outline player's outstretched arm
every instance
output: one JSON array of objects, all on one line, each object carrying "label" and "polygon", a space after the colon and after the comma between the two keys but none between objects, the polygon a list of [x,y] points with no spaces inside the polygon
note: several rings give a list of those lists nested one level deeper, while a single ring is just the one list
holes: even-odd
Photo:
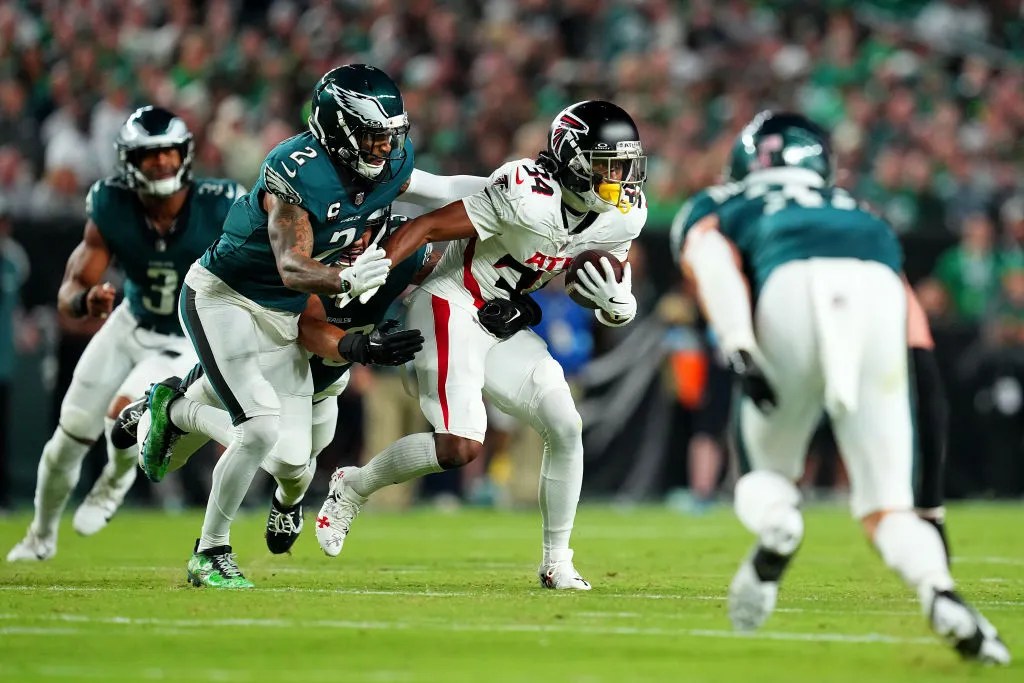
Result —
[{"label": "player's outstretched arm", "polygon": [[477,235],[476,230],[466,210],[464,203],[460,200],[430,212],[410,221],[397,230],[387,241],[384,246],[387,258],[393,263],[400,263],[414,253],[422,246],[428,243],[463,239]]},{"label": "player's outstretched arm", "polygon": [[331,295],[348,292],[355,296],[384,284],[390,264],[376,249],[371,253],[369,249],[349,268],[341,270],[330,267],[312,258],[314,239],[309,217],[305,210],[268,192],[264,195],[263,204],[268,216],[268,232],[279,273],[285,286],[293,290],[310,293]]},{"label": "player's outstretched arm", "polygon": [[444,176],[435,175],[418,169],[414,169],[410,178],[403,186],[399,197],[400,201],[407,201],[431,209],[440,208],[450,203],[481,191],[488,185],[488,177],[466,175]]},{"label": "player's outstretched arm", "polygon": [[720,347],[732,373],[738,378],[744,391],[761,411],[767,413],[776,407],[777,399],[773,388],[765,376],[758,359],[759,353],[753,328],[751,297],[749,286],[740,269],[739,254],[732,242],[719,231],[719,218],[711,213],[697,222],[686,236],[680,261],[680,265],[686,276],[695,280],[701,305],[718,338]]},{"label": "player's outstretched arm", "polygon": [[86,224],[82,241],[77,246],[68,259],[62,283],[58,293],[58,309],[63,313],[72,317],[82,317],[88,315],[95,317],[105,317],[112,311],[116,290],[108,283],[99,283],[110,262],[111,254],[95,223],[90,219]]},{"label": "player's outstretched arm", "polygon": [[299,343],[308,351],[330,361],[394,366],[401,365],[412,360],[415,354],[421,350],[424,340],[419,330],[396,330],[397,321],[386,321],[370,334],[348,333],[327,322],[323,306],[317,296],[309,297],[306,308],[299,320]]}]

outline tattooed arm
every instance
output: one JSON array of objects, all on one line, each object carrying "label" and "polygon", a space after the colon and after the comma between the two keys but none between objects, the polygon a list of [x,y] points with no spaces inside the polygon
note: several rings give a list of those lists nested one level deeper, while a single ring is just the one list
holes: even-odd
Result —
[{"label": "tattooed arm", "polygon": [[279,273],[285,286],[296,291],[318,294],[338,294],[341,290],[341,282],[338,269],[327,266],[312,258],[313,234],[308,213],[297,205],[291,204],[268,192],[263,196],[263,206],[268,215],[268,230]]}]

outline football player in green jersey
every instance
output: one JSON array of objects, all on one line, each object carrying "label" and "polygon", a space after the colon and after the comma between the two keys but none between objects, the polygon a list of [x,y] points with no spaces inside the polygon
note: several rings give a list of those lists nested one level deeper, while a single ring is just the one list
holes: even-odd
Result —
[{"label": "football player in green jersey", "polygon": [[[381,324],[392,304],[408,287],[419,283],[431,272],[440,255],[427,245],[395,267],[382,287],[364,303],[356,300],[341,308],[334,297],[310,296],[299,320],[299,341],[310,354],[309,363],[313,382],[312,449],[306,456],[309,462],[304,485],[308,485],[314,474],[317,456],[333,440],[338,416],[337,398],[348,385],[348,371],[354,362],[377,365],[400,365],[408,362],[424,342],[416,330],[392,331],[389,323]],[[168,472],[181,468],[201,446],[211,438],[226,446],[231,440],[231,421],[199,364],[179,383],[192,399],[207,406],[219,408],[219,412],[204,410],[199,419],[199,431],[184,435],[173,444]],[[279,554],[289,551],[304,527],[301,503],[284,504],[286,493],[279,487],[273,496],[266,528],[267,547],[272,553]],[[144,397],[124,408],[115,423],[113,433],[126,440],[135,440],[140,426],[144,434],[151,420]],[[336,266],[347,267],[368,247],[375,230],[369,230],[354,244],[342,251]],[[280,442],[261,467],[270,473],[276,470],[275,461],[293,461],[293,443]],[[391,230],[406,221],[404,216],[390,216]],[[389,220],[383,210],[381,220]]]},{"label": "football player in green jersey", "polygon": [[[367,299],[386,279],[390,262],[374,243],[348,269],[331,268],[338,255],[363,234],[371,214],[390,205],[398,196],[442,204],[483,186],[483,179],[465,179],[466,191],[452,179],[443,182],[426,174],[413,178],[414,150],[408,138],[409,121],[398,86],[383,72],[368,65],[346,65],[325,73],[313,90],[309,130],[279,143],[267,156],[254,189],[234,205],[224,225],[224,234],[187,273],[180,300],[181,317],[213,389],[230,414],[235,436],[217,465],[203,528],[188,565],[188,576],[195,584],[219,587],[251,587],[240,571],[229,546],[230,523],[256,472],[279,439],[294,446],[295,461],[275,461],[273,474],[289,505],[297,504],[304,492],[310,440],[312,382],[304,351],[297,342],[299,317],[310,294]],[[155,481],[167,471],[174,442],[185,432],[197,432],[196,415],[206,407],[184,396],[176,378],[155,384],[149,395],[151,426],[144,435],[141,455],[144,472]]]},{"label": "football player in green jersey", "polygon": [[743,391],[737,410],[736,443],[746,472],[736,484],[735,509],[740,521],[757,536],[757,543],[736,574],[729,588],[729,615],[738,630],[758,628],[774,610],[780,581],[803,537],[803,524],[795,481],[801,473],[808,441],[823,409],[828,413],[850,478],[852,511],[883,558],[917,593],[932,628],[965,657],[991,663],[1008,663],[1011,656],[992,625],[957,594],[939,533],[914,513],[913,472],[914,431],[907,363],[907,299],[901,275],[902,251],[890,227],[833,184],[833,158],[828,134],[801,115],[767,111],[758,115],[738,136],[728,169],[729,184],[706,190],[682,224],[680,267],[695,281],[703,307]]},{"label": "football player in green jersey", "polygon": [[[98,181],[89,191],[84,238],[70,256],[58,297],[58,307],[64,315],[107,319],[84,351],[62,403],[58,427],[45,446],[38,468],[34,518],[24,539],[8,553],[7,560],[44,560],[55,555],[59,517],[80,475],[81,462],[92,443],[105,431],[108,437],[108,464],[74,517],[74,529],[86,535],[99,531],[116,511],[135,478],[135,444],[110,442],[110,428],[120,409],[145,388],[152,377],[187,371],[195,362],[195,354],[180,328],[176,304],[181,284],[190,265],[220,236],[222,225],[234,200],[245,192],[234,180],[192,177],[193,137],[183,120],[162,108],[144,107],[134,112],[122,127],[116,140],[119,162],[117,176]],[[124,300],[115,307],[116,291],[102,277],[113,261],[125,272]]]}]

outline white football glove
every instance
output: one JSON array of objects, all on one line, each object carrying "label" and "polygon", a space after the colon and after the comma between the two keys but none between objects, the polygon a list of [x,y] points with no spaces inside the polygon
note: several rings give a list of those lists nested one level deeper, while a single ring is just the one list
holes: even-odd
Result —
[{"label": "white football glove", "polygon": [[622,282],[617,281],[611,264],[606,257],[601,257],[602,275],[592,263],[587,262],[577,274],[577,293],[595,304],[600,309],[596,315],[602,323],[609,326],[621,326],[631,321],[636,314],[637,302],[631,291],[631,269],[628,263],[624,264]]},{"label": "white football glove", "polygon": [[337,298],[338,306],[341,307],[358,297],[361,303],[366,303],[386,281],[391,265],[391,260],[385,257],[385,252],[381,247],[371,246],[356,258],[352,265],[340,271],[340,278],[342,282],[342,291]]}]

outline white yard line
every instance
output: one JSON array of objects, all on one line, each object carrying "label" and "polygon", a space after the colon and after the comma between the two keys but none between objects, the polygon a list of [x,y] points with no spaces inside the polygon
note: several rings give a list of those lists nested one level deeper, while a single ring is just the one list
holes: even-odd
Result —
[{"label": "white yard line", "polygon": [[954,564],[988,564],[1001,565],[1024,566],[1024,558],[992,556],[969,556],[963,557],[954,555],[952,559]]},{"label": "white yard line", "polygon": [[[299,593],[341,595],[428,598],[479,598],[485,596],[497,598],[505,597],[519,599],[526,597],[546,595],[552,599],[573,599],[574,593],[561,594],[557,592],[543,593],[539,590],[533,594],[525,596],[520,592],[492,593],[477,591],[442,591],[306,588],[300,587],[276,587],[272,588],[256,588],[258,592],[273,593]],[[0,592],[138,592],[139,588],[126,586],[0,585]],[[592,595],[607,598],[637,600],[695,602],[722,602],[726,600],[726,595],[700,595],[645,593],[608,593],[595,591]],[[1024,600],[976,600],[971,603],[980,606],[1013,607],[1024,607]],[[800,603],[817,603],[828,599],[821,597],[787,597],[785,601]],[[843,610],[813,609],[803,611],[843,614]],[[899,601],[909,604],[918,604],[914,599],[906,598]],[[849,612],[865,613],[861,608]],[[797,612],[801,608],[787,608]],[[888,612],[883,610],[874,613],[883,614]],[[182,590],[187,588],[182,581]]]},{"label": "white yard line", "polygon": [[[33,621],[124,626],[148,626],[174,628],[202,628],[217,627],[271,629],[320,629],[393,631],[421,629],[435,631],[482,633],[557,633],[632,636],[696,637],[718,639],[735,639],[856,644],[937,644],[934,638],[909,638],[876,633],[849,634],[844,633],[761,632],[748,634],[725,630],[707,629],[687,629],[617,626],[596,626],[580,624],[533,624],[499,623],[465,624],[440,621],[367,621],[345,620],[307,620],[252,618],[224,619],[172,619],[152,617],[109,616],[105,617],[71,614],[30,616],[28,620]],[[0,615],[0,619],[21,619],[12,615]]]}]

